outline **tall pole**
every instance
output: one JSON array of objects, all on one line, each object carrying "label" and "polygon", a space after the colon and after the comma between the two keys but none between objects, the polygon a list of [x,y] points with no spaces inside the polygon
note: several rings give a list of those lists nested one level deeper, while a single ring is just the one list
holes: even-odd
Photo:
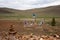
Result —
[{"label": "tall pole", "polygon": [[36,11],[35,10],[31,10],[33,11],[33,20],[35,24],[36,22]]},{"label": "tall pole", "polygon": [[36,21],[36,15],[37,14],[33,13],[33,19],[35,23]]}]

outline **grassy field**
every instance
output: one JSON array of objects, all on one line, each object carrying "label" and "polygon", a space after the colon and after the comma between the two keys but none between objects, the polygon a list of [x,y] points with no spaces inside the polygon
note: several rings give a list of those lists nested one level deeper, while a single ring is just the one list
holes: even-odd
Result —
[{"label": "grassy field", "polygon": [[[34,18],[33,17],[32,14],[0,14],[0,19],[10,19],[14,20],[14,19],[18,20],[16,19],[27,19],[25,18],[30,19]],[[51,18],[55,17],[56,18],[60,18],[60,17],[56,16],[49,16],[41,15],[40,17],[39,13],[36,17],[37,19],[44,18]]]}]

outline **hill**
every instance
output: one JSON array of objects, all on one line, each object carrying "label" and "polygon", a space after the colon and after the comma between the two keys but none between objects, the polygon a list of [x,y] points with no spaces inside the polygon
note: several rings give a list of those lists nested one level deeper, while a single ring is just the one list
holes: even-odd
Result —
[{"label": "hill", "polygon": [[[0,8],[0,19],[3,18],[32,18],[32,14],[35,13],[37,17],[37,18],[44,17],[60,17],[60,5],[56,6],[52,6],[44,8],[39,8],[27,10],[20,10],[8,8]],[[28,16],[27,17],[27,15],[28,15]]]}]

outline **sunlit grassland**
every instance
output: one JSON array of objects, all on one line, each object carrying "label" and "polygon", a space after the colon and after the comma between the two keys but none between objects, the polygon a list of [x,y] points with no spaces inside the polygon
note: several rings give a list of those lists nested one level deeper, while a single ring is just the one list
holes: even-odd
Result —
[{"label": "sunlit grassland", "polygon": [[[33,17],[31,12],[31,14],[29,13],[23,13],[25,14],[21,13],[16,13],[10,14],[6,14],[2,13],[4,14],[0,14],[0,19],[25,19],[23,18],[32,19]],[[52,15],[45,15],[47,14],[43,15],[42,14],[40,15],[41,14],[36,14],[36,18],[38,19],[39,18],[51,18],[55,17],[56,18],[60,18],[60,16]]]}]

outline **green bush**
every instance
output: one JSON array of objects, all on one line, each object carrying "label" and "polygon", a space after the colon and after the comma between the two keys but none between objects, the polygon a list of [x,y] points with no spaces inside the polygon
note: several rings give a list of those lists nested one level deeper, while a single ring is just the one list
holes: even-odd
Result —
[{"label": "green bush", "polygon": [[57,25],[56,24],[55,18],[52,18],[52,20],[51,25],[53,26]]}]

